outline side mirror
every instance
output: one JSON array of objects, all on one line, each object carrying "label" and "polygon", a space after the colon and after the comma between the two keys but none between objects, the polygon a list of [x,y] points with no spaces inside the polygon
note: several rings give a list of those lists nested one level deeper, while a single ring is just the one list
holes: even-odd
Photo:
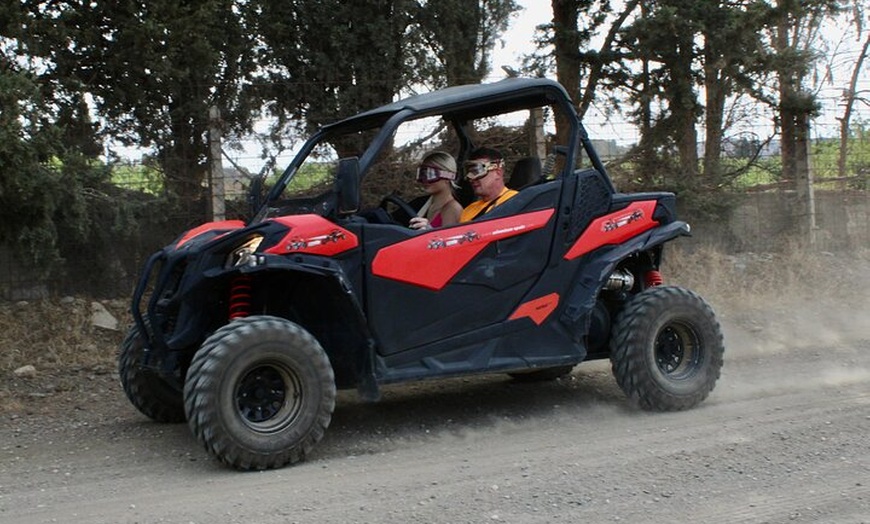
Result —
[{"label": "side mirror", "polygon": [[360,202],[360,174],[359,159],[355,157],[339,159],[336,182],[337,204],[337,210],[339,215],[347,215],[355,213],[359,210]]}]

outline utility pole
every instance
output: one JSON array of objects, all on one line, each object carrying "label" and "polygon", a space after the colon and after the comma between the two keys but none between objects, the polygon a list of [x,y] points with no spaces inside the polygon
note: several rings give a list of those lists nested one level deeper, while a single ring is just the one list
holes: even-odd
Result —
[{"label": "utility pole", "polygon": [[220,221],[225,220],[225,199],[224,176],[222,164],[222,158],[220,112],[216,106],[209,107],[209,129],[208,133],[209,143],[209,184],[211,196],[210,203],[210,219],[213,221]]}]

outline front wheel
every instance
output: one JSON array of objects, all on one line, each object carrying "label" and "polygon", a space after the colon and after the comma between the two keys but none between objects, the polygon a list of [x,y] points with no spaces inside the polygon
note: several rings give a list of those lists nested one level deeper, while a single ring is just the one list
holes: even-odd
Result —
[{"label": "front wheel", "polygon": [[182,393],[179,388],[173,386],[166,381],[155,371],[142,367],[141,363],[146,350],[144,337],[137,325],[132,325],[118,350],[118,371],[122,387],[128,399],[143,414],[158,422],[177,423],[185,421]]},{"label": "front wheel", "polygon": [[611,360],[613,373],[621,389],[642,408],[657,411],[674,411],[692,408],[704,400],[714,388],[723,364],[724,344],[719,324],[712,309],[700,296],[689,290],[671,286],[661,286],[648,289],[631,298],[617,316],[611,339]]},{"label": "front wheel", "polygon": [[274,468],[301,461],[322,437],[331,420],[336,394],[333,371],[327,356],[317,340],[301,327],[284,319],[268,316],[254,316],[235,320],[221,328],[206,340],[194,357],[187,375],[184,391],[184,404],[190,428],[207,450],[223,462],[239,469],[263,469]]}]

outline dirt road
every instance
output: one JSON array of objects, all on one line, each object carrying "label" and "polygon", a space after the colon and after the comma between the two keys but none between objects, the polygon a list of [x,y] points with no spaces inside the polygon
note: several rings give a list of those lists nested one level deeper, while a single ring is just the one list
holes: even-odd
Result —
[{"label": "dirt road", "polygon": [[390,388],[380,404],[361,404],[352,392],[341,394],[330,429],[307,463],[275,471],[244,474],[224,468],[197,445],[186,426],[150,423],[126,402],[112,373],[89,375],[94,388],[65,410],[67,416],[5,416],[0,427],[0,523],[353,523],[748,522],[870,523],[870,333],[854,333],[848,340],[808,338],[788,345],[759,342],[751,333],[726,325],[727,352],[723,376],[710,398],[699,408],[682,413],[651,414],[630,409],[604,361],[582,364],[566,379],[544,384],[520,384],[500,376],[426,383]]}]

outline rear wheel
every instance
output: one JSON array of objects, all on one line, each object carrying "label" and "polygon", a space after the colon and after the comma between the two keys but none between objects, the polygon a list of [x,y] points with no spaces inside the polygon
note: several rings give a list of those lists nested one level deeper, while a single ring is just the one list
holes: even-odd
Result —
[{"label": "rear wheel", "polygon": [[302,460],[322,437],[331,420],[336,394],[333,371],[327,356],[315,338],[298,325],[281,318],[265,316],[256,316],[235,320],[220,329],[207,339],[194,357],[185,382],[184,403],[190,428],[207,450],[228,465],[241,469],[265,469],[279,467]]},{"label": "rear wheel", "polygon": [[617,317],[611,339],[611,358],[613,374],[623,391],[643,409],[661,411],[673,411],[691,408],[703,401],[714,388],[723,364],[724,344],[719,324],[711,307],[698,294],[680,287],[660,286],[648,289],[631,298]]},{"label": "rear wheel", "polygon": [[118,356],[118,371],[122,387],[130,402],[142,413],[158,422],[176,423],[185,421],[185,416],[182,392],[177,388],[172,386],[154,371],[141,368],[140,364],[145,351],[145,340],[137,325],[133,325],[129,330],[119,349]]}]

